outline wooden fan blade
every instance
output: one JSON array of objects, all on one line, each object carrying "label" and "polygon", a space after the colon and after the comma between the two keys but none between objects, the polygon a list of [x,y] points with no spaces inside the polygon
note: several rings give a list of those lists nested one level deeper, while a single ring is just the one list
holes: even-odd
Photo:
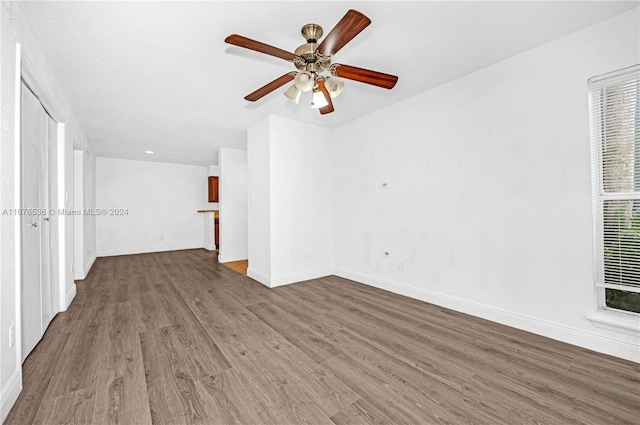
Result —
[{"label": "wooden fan blade", "polygon": [[355,37],[365,28],[371,23],[370,19],[360,12],[355,10],[349,10],[324,39],[318,47],[317,51],[324,56],[331,56],[338,52],[340,49]]},{"label": "wooden fan blade", "polygon": [[355,67],[347,65],[335,64],[332,68],[332,75],[353,80],[389,89],[393,88],[398,81],[398,77],[392,75],[370,70]]},{"label": "wooden fan blade", "polygon": [[318,86],[325,98],[328,103],[326,106],[319,108],[320,112],[322,115],[330,113],[334,111],[334,109],[330,95],[327,89],[323,79],[318,79]]},{"label": "wooden fan blade", "polygon": [[294,75],[288,73],[272,81],[248,95],[244,97],[248,101],[254,102],[258,100],[278,88],[294,79]]},{"label": "wooden fan blade", "polygon": [[299,57],[297,55],[270,45],[235,34],[231,34],[225,40],[225,42],[231,44],[263,53],[280,58],[290,61],[292,61]]}]

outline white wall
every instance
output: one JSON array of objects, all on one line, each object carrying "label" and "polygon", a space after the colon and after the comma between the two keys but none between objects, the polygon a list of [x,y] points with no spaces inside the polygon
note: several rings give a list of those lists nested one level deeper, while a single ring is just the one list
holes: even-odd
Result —
[{"label": "white wall", "polygon": [[203,248],[202,218],[196,211],[207,206],[207,169],[203,166],[184,165],[105,158],[99,157],[96,162],[96,209],[128,209],[128,214],[116,216],[96,216],[97,256],[106,256],[196,248]]},{"label": "white wall", "polygon": [[219,176],[220,174],[220,166],[218,165],[209,165],[207,168],[208,172],[208,176]]},{"label": "white wall", "polygon": [[[96,172],[97,167],[95,154],[88,150],[83,150],[83,207],[87,210],[93,210],[97,207],[96,193],[97,189],[96,184]],[[97,219],[95,215],[89,214],[83,215],[83,260],[82,265],[84,277],[86,277],[94,262],[97,256]]]},{"label": "white wall", "polygon": [[[86,278],[83,270],[84,234],[83,215],[79,213],[73,216],[73,247],[74,279],[79,280]],[[84,167],[83,154],[83,150],[74,150],[73,155],[74,159],[73,162],[74,166],[73,173],[74,182],[73,187],[73,196],[72,198],[74,210],[78,212],[84,210],[83,196],[84,192],[83,187],[83,171]]]},{"label": "white wall", "polygon": [[96,203],[96,175],[96,157],[88,148],[86,142],[80,145],[81,149],[73,151],[73,195],[71,199],[74,211],[72,218],[73,232],[73,251],[74,279],[83,280],[88,274],[97,256],[96,251],[96,216],[85,211],[95,211]]},{"label": "white wall", "polygon": [[589,120],[587,97],[587,78],[640,62],[637,9],[519,55],[339,127],[333,130],[335,256],[338,275],[604,352],[640,361],[639,336],[596,328],[587,318],[597,307],[593,282]]},{"label": "white wall", "polygon": [[219,155],[220,168],[219,189],[220,200],[219,205],[219,251],[218,262],[224,262],[235,261],[248,259],[248,224],[247,151],[227,148],[219,148]]},{"label": "white wall", "polygon": [[270,224],[271,218],[270,207],[270,186],[269,125],[271,116],[267,116],[249,128],[247,135],[248,189],[248,266],[247,275],[267,284],[271,275],[271,231]]},{"label": "white wall", "polygon": [[[61,280],[66,283],[61,294],[64,310],[68,307],[75,296],[76,291],[76,287],[74,283],[74,260],[73,215],[65,215],[64,220],[60,220],[61,234],[64,234],[64,250],[65,254],[62,263]],[[67,210],[72,209],[74,204],[73,200],[74,192],[74,173],[73,142],[80,134],[74,131],[68,132],[66,127],[58,131],[64,131],[64,148],[59,152],[64,166],[60,171],[65,183],[63,188],[58,194],[58,206]]]},{"label": "white wall", "polygon": [[[249,188],[250,200],[249,231],[264,225],[267,216],[268,237],[262,234],[255,238],[250,232],[249,264],[248,275],[271,287],[332,274],[332,234],[331,181],[328,174],[330,169],[330,149],[329,142],[331,133],[329,129],[274,116],[270,116],[250,129],[248,135],[249,165],[250,169]],[[265,249],[270,245],[268,262],[269,268],[265,267]],[[268,181],[270,186],[265,190]]]},{"label": "white wall", "polygon": [[[61,122],[65,124],[64,143],[58,145],[57,154],[58,160],[56,189],[60,190],[53,203],[57,206],[71,207],[65,200],[65,191],[71,187],[72,153],[72,138],[85,139],[83,134],[63,93],[59,90],[54,76],[41,49],[32,37],[20,8],[19,2],[2,2],[0,9],[0,47],[2,54],[0,73],[0,106],[1,110],[0,149],[0,209],[20,208],[18,171],[19,167],[19,121],[16,107],[17,103],[16,90],[19,85],[19,69],[17,65],[17,43],[20,44],[22,57],[50,100],[54,102]],[[0,420],[4,420],[22,387],[20,353],[20,330],[19,257],[18,216],[0,216]],[[73,287],[71,268],[71,254],[70,233],[69,219],[57,220],[57,227],[67,233],[59,239],[61,249],[59,253],[59,277],[63,284],[62,291],[71,291]],[[16,344],[9,346],[9,327],[16,325]]]}]

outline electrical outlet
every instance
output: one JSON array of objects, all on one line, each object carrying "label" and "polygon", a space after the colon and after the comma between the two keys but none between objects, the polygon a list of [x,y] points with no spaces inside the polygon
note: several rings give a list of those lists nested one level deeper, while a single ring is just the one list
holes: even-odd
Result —
[{"label": "electrical outlet", "polygon": [[9,348],[13,347],[15,343],[15,324],[14,324],[9,327]]},{"label": "electrical outlet", "polygon": [[405,270],[405,265],[404,261],[400,261],[399,264],[399,270]]}]

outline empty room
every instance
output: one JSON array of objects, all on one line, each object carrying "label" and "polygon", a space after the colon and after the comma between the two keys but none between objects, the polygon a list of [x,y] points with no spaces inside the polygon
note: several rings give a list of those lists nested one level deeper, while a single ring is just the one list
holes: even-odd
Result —
[{"label": "empty room", "polygon": [[640,1],[0,1],[0,421],[3,425],[122,424],[128,425],[449,424],[640,424]]}]

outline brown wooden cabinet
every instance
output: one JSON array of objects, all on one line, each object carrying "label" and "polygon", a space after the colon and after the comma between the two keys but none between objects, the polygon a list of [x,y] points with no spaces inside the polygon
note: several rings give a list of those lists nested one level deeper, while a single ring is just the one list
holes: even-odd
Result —
[{"label": "brown wooden cabinet", "polygon": [[208,179],[208,202],[219,202],[219,189],[218,185],[219,181],[219,177],[217,176],[209,176]]}]

